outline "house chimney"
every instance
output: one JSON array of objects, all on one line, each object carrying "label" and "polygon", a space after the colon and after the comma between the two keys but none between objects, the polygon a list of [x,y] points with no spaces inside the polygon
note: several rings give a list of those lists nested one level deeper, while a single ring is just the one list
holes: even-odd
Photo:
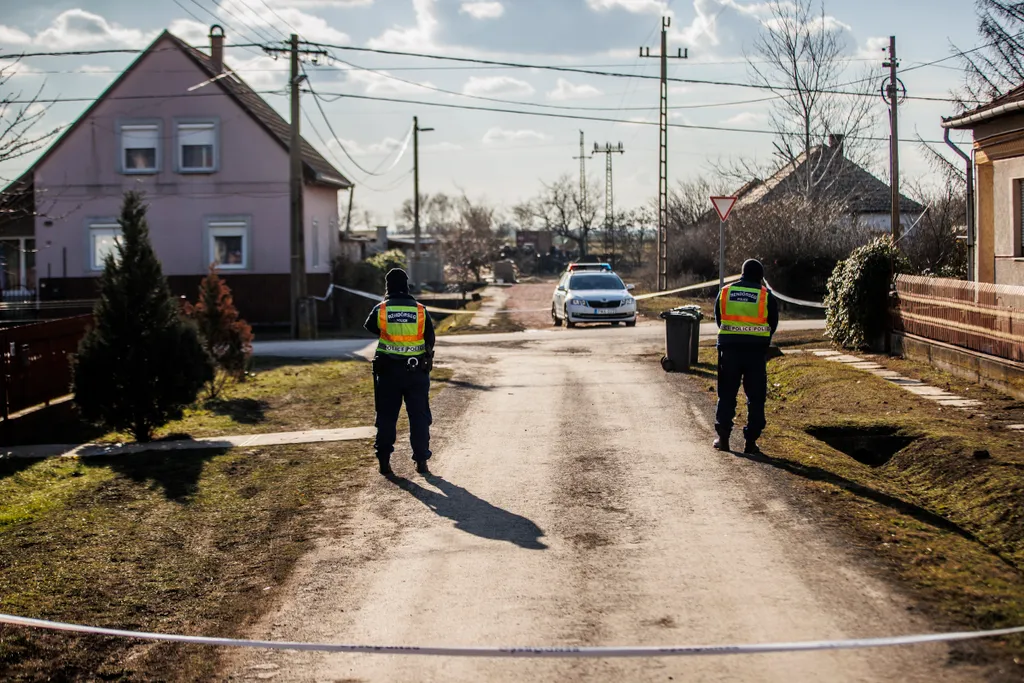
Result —
[{"label": "house chimney", "polygon": [[210,39],[210,54],[214,69],[217,74],[223,73],[223,57],[224,29],[219,25],[215,24],[211,26],[209,37]]},{"label": "house chimney", "polygon": [[829,145],[833,150],[837,150],[840,157],[845,156],[845,135],[837,134],[829,134]]}]

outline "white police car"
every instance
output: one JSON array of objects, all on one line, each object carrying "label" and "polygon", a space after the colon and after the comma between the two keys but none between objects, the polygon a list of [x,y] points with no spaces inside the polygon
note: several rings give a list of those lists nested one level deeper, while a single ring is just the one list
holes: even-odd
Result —
[{"label": "white police car", "polygon": [[635,326],[637,321],[637,304],[631,293],[634,285],[627,285],[605,264],[595,264],[596,268],[589,264],[572,264],[560,280],[553,295],[551,313],[553,324],[560,327],[563,320],[570,329],[580,323],[610,323],[615,326],[624,323],[630,327]]}]

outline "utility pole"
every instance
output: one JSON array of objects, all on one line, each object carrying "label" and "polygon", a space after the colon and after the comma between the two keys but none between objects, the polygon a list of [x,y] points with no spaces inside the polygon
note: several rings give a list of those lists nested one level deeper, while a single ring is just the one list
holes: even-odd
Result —
[{"label": "utility pole", "polygon": [[585,144],[584,131],[580,130],[580,153],[578,157],[572,157],[580,161],[580,191],[581,205],[585,208],[587,200],[586,165],[586,160],[592,157],[585,154]]},{"label": "utility pole", "polygon": [[885,93],[884,97],[890,108],[890,125],[891,129],[890,150],[891,204],[891,232],[894,240],[900,239],[902,230],[900,212],[898,110],[901,97],[905,97],[905,89],[899,79],[897,73],[899,62],[897,58],[896,37],[891,35],[888,51],[888,58],[882,65],[890,69],[889,81],[885,84]]},{"label": "utility pole", "polygon": [[414,284],[419,284],[419,271],[421,247],[420,208],[419,175],[419,147],[418,143],[419,133],[433,131],[433,128],[420,128],[418,122],[418,116],[413,116],[414,169],[414,259],[411,273]]},{"label": "utility pole", "polygon": [[[668,246],[668,180],[667,176],[668,146],[668,100],[667,61],[670,56],[667,52],[667,30],[671,24],[671,17],[662,17],[661,44],[660,54],[654,56],[660,59],[660,111],[659,180],[659,209],[658,213],[659,235],[658,258],[659,290],[663,291],[668,289],[667,268]],[[688,59],[688,51],[680,48],[677,55],[670,55],[673,59]],[[650,49],[640,47],[640,57],[652,57]]]},{"label": "utility pole", "polygon": [[286,47],[263,47],[268,54],[288,53],[290,57],[290,136],[289,147],[290,169],[289,176],[290,198],[290,273],[291,333],[294,339],[310,339],[316,336],[315,303],[308,299],[305,264],[304,216],[303,195],[303,173],[300,124],[300,83],[307,77],[300,73],[300,55],[327,56],[326,50],[316,47],[299,47],[310,44],[300,40],[296,34],[291,34]]},{"label": "utility pole", "polygon": [[613,179],[613,165],[612,160],[614,154],[623,154],[625,149],[620,141],[617,147],[607,142],[603,149],[595,142],[593,154],[606,154],[605,228],[605,243],[606,249],[610,240],[612,264],[614,268],[615,247],[614,224]]}]

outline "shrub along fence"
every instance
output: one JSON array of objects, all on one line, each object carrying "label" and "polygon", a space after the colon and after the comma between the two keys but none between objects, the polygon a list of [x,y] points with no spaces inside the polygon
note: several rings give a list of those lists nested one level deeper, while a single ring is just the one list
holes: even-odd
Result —
[{"label": "shrub along fence", "polygon": [[13,413],[41,404],[46,404],[71,392],[71,367],[69,356],[77,351],[78,345],[93,320],[92,314],[18,326],[0,330],[0,418],[5,420]]},{"label": "shrub along fence", "polygon": [[894,312],[894,326],[897,331],[946,343],[1012,361],[1024,362],[1024,287],[969,282],[959,280],[900,275],[895,283],[899,301]]}]

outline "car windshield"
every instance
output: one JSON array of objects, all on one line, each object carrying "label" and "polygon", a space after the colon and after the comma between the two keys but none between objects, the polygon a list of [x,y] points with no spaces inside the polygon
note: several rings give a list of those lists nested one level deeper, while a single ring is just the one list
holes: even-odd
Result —
[{"label": "car windshield", "polygon": [[609,273],[595,274],[582,274],[571,276],[569,284],[569,289],[574,291],[591,290],[620,290],[625,288],[623,282],[617,275]]}]

